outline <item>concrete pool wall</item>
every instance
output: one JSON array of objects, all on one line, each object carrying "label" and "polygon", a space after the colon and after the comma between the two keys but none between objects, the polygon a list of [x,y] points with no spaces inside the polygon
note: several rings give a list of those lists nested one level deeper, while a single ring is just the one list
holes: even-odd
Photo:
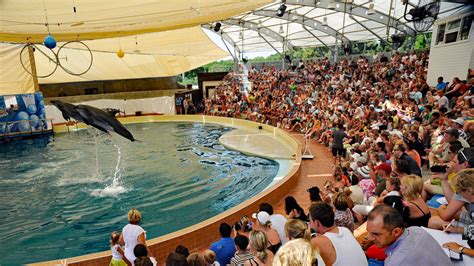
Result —
[{"label": "concrete pool wall", "polygon": [[[159,265],[165,263],[166,258],[179,244],[187,247],[191,252],[203,250],[209,248],[211,243],[220,239],[218,231],[219,225],[223,222],[231,224],[239,220],[241,216],[250,214],[257,211],[259,203],[266,202],[274,205],[283,199],[294,185],[300,174],[301,158],[301,144],[282,129],[241,119],[198,115],[158,115],[156,116],[142,116],[119,118],[122,123],[169,122],[189,122],[218,124],[232,127],[237,129],[222,136],[220,140],[221,144],[227,147],[247,154],[260,156],[278,161],[281,169],[270,186],[255,196],[232,208],[213,217],[191,226],[147,241],[148,246],[157,260]],[[110,250],[71,258],[36,263],[31,265],[108,265],[111,258]],[[81,123],[77,124],[68,124],[54,125],[54,131],[58,133],[76,130],[87,127]]]}]

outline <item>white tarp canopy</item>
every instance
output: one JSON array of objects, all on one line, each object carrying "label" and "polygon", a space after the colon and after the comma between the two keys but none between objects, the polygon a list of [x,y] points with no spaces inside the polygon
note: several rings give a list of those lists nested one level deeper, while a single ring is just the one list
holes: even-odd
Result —
[{"label": "white tarp canopy", "polygon": [[[35,79],[25,71],[21,63],[28,69],[35,68],[38,76],[47,76],[54,68],[54,54],[43,46],[36,46],[33,52],[28,53],[28,49],[23,49],[26,43],[40,44],[49,31],[59,44],[53,51],[57,52],[59,64],[72,73],[80,73],[87,69],[91,61],[89,50],[77,43],[68,44],[58,53],[59,47],[68,41],[82,41],[91,49],[93,63],[89,71],[82,75],[78,76],[68,74],[60,67],[50,76],[38,79],[38,83],[53,83],[98,80],[129,79],[137,78],[173,76],[229,55],[211,41],[199,25],[228,18],[257,8],[272,2],[271,0],[178,0],[168,1],[154,0],[104,1],[80,0],[69,1],[59,0],[30,1],[24,0],[1,0],[0,5],[0,62],[2,66],[0,77],[0,95],[35,91]],[[116,56],[119,49],[123,50],[126,55],[122,58]],[[34,55],[35,61],[29,60]]]}]

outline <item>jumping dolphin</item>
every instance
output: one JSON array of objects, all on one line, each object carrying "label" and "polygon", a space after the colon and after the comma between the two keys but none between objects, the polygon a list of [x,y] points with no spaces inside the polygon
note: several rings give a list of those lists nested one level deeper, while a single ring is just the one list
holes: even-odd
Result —
[{"label": "jumping dolphin", "polygon": [[113,131],[122,136],[132,141],[136,141],[133,136],[115,117],[108,113],[100,109],[91,106],[85,105],[75,105],[56,100],[52,100],[51,103],[55,106],[61,111],[63,116],[65,120],[69,121],[71,118],[77,121],[83,122],[88,125],[92,126],[106,133]]}]

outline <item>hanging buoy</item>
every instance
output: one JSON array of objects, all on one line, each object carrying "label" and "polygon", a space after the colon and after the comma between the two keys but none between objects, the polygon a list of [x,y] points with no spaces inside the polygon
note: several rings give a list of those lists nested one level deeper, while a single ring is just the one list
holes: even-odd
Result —
[{"label": "hanging buoy", "polygon": [[117,55],[119,58],[123,58],[125,54],[123,50],[121,48],[117,51]]},{"label": "hanging buoy", "polygon": [[45,46],[50,49],[54,49],[55,48],[57,43],[56,44],[56,40],[50,35],[52,34],[48,34],[45,38],[43,43],[44,43]]}]

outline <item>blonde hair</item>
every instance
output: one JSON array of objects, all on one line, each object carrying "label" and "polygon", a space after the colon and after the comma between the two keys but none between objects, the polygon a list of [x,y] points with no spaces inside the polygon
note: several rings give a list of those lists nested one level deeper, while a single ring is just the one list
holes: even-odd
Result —
[{"label": "blonde hair", "polygon": [[140,222],[141,218],[141,213],[136,209],[131,209],[128,213],[128,220],[130,224],[138,224]]},{"label": "blonde hair", "polygon": [[246,215],[245,215],[240,218],[240,223],[243,231],[246,232],[250,232],[252,229],[252,220]]},{"label": "blonde hair", "polygon": [[474,168],[467,168],[469,169],[464,169],[459,172],[454,176],[453,180],[456,191],[458,193],[465,191],[468,191],[472,192],[474,188]]},{"label": "blonde hair", "polygon": [[310,241],[311,239],[311,232],[309,228],[306,223],[301,220],[297,219],[291,219],[286,222],[285,227],[285,233],[289,239],[299,239],[301,238]]},{"label": "blonde hair", "polygon": [[216,260],[216,253],[214,251],[210,250],[205,250],[204,253],[204,257],[205,261],[207,264],[211,264],[215,262]]},{"label": "blonde hair", "polygon": [[333,204],[336,209],[337,210],[344,211],[349,208],[349,204],[347,196],[344,192],[337,192],[333,197]]},{"label": "blonde hair", "polygon": [[269,243],[267,238],[265,234],[261,231],[257,230],[254,230],[250,232],[249,237],[249,242],[251,246],[256,252],[256,257],[265,263],[267,259],[267,256],[266,249]]},{"label": "blonde hair", "polygon": [[404,192],[402,192],[404,197],[408,200],[413,200],[419,198],[423,190],[423,182],[422,178],[416,175],[406,175],[401,178],[401,185],[405,186],[406,187]]},{"label": "blonde hair", "polygon": [[317,252],[314,250],[309,242],[303,239],[296,239],[288,242],[279,249],[274,258],[273,262],[273,266],[311,266],[316,264],[317,258]]}]

